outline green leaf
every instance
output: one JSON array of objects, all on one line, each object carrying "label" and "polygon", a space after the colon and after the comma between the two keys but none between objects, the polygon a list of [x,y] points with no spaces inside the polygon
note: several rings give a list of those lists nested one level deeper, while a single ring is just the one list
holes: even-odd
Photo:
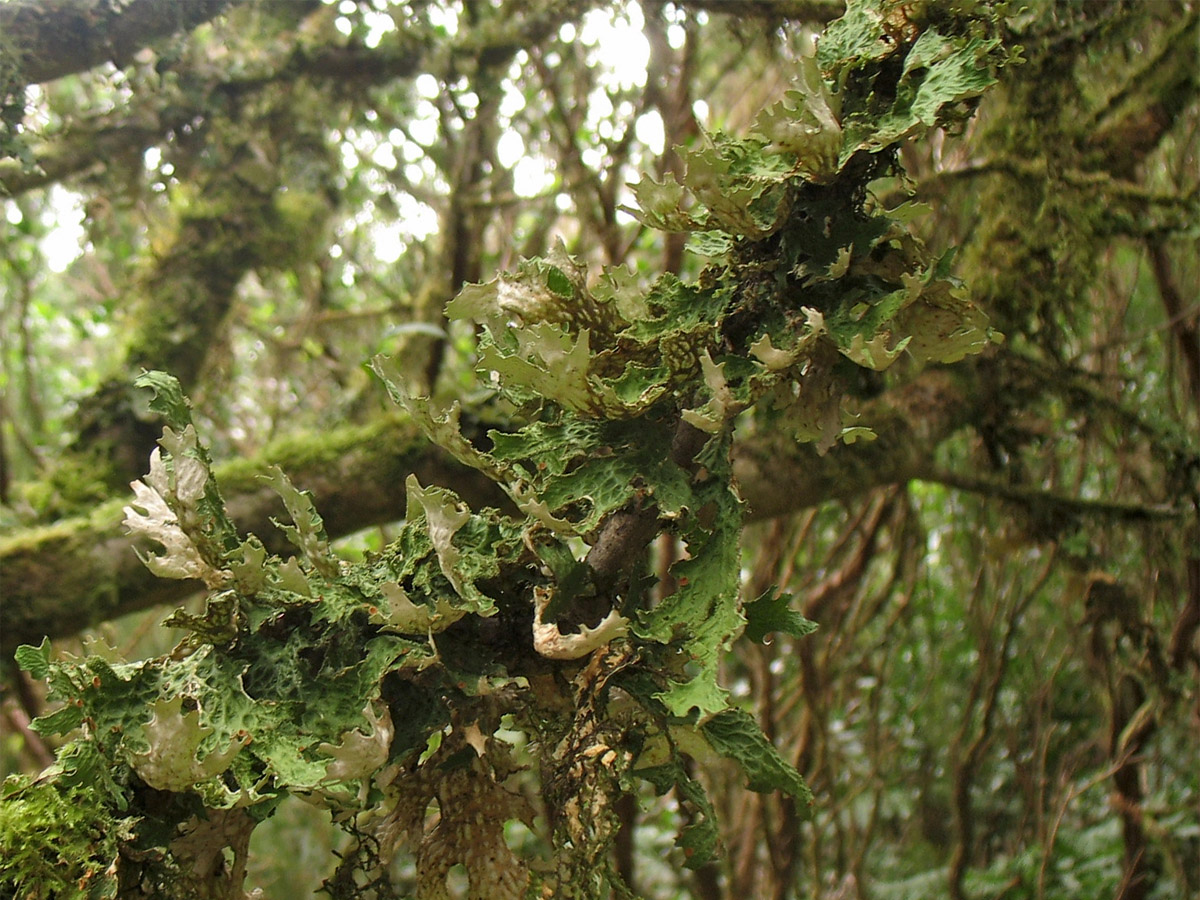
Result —
[{"label": "green leaf", "polygon": [[160,371],[143,371],[134,381],[136,387],[149,389],[154,393],[149,405],[151,410],[164,416],[169,424],[174,428],[181,431],[192,424],[190,400],[185,396],[181,384],[175,377]]},{"label": "green leaf", "polygon": [[471,513],[452,491],[434,487],[422,489],[414,475],[409,475],[406,484],[408,499],[407,519],[410,527],[424,527],[428,532],[441,572],[459,597],[470,604],[471,611],[485,615],[494,613],[494,603],[475,586],[475,579],[492,577],[498,574],[499,568],[493,549],[490,545],[472,547],[465,551],[454,544],[455,535],[473,520]]},{"label": "green leaf", "polygon": [[388,753],[394,731],[390,714],[386,706],[381,706],[382,713],[378,714],[369,703],[363,713],[370,727],[364,729],[358,728],[349,730],[343,735],[340,743],[322,742],[317,749],[334,759],[327,766],[326,781],[346,781],[369,776],[382,767],[388,759]]},{"label": "green leaf", "polygon": [[14,654],[14,658],[19,667],[25,671],[34,679],[40,681],[45,679],[49,676],[51,664],[51,646],[48,638],[44,637],[40,645],[36,647],[29,645],[19,645]]},{"label": "green leaf", "polygon": [[566,298],[570,298],[574,296],[574,288],[572,282],[562,270],[553,266],[549,266],[547,272],[547,284],[550,289],[561,296]]},{"label": "green leaf", "polygon": [[945,107],[979,95],[997,81],[988,59],[1000,44],[998,39],[973,39],[964,43],[961,38],[947,38],[932,29],[921,34],[907,57],[902,82],[919,83],[912,101],[912,113],[923,125],[931,127],[939,123]]},{"label": "green leaf", "polygon": [[715,857],[719,841],[715,812],[702,786],[688,775],[680,761],[674,759],[668,763],[636,769],[633,773],[651,784],[659,796],[674,788],[682,801],[690,805],[694,811],[690,822],[682,828],[676,842],[685,854],[685,864],[688,868],[695,869],[709,862]]},{"label": "green leaf", "polygon": [[494,339],[479,345],[479,372],[495,372],[502,385],[512,386],[554,402],[573,411],[600,415],[605,411],[601,394],[588,377],[593,355],[590,345],[590,333],[587,328],[572,336],[556,324],[534,322],[509,332],[513,339],[509,346],[500,346]]},{"label": "green leaf", "polygon": [[688,239],[687,246],[690,251],[701,256],[716,257],[722,257],[729,252],[733,245],[731,238],[726,232],[716,230],[693,233]]},{"label": "green leaf", "polygon": [[370,368],[381,381],[393,400],[402,406],[431,441],[449,453],[457,460],[467,466],[481,471],[497,482],[504,483],[510,475],[506,469],[498,465],[493,457],[475,447],[463,436],[460,425],[461,408],[456,401],[439,416],[428,400],[411,396],[402,386],[404,380],[397,363],[393,358],[380,354],[371,359]]},{"label": "green leaf", "polygon": [[838,347],[843,354],[861,366],[879,371],[886,369],[897,359],[912,339],[911,335],[896,342],[894,347],[889,347],[891,336],[886,332],[880,332],[867,341],[861,333],[854,335],[848,347]]},{"label": "green leaf", "polygon": [[73,706],[64,706],[51,713],[41,716],[34,720],[31,727],[39,734],[46,736],[66,735],[82,724],[85,717],[83,711]]},{"label": "green leaf", "polygon": [[760,792],[781,790],[798,800],[807,810],[812,804],[812,794],[799,773],[781,757],[751,716],[743,710],[729,709],[718,714],[700,726],[702,734],[716,752],[737,762],[747,775],[749,789]]},{"label": "green leaf", "polygon": [[811,634],[819,626],[789,606],[794,598],[789,594],[779,593],[772,588],[744,607],[746,620],[745,637],[756,643],[762,642],[767,635],[773,633],[783,633],[798,638]]},{"label": "green leaf", "polygon": [[896,42],[884,40],[883,15],[879,0],[848,0],[844,14],[826,27],[817,44],[817,59],[822,69],[837,75],[845,70],[863,67],[870,63],[883,59],[896,52]]},{"label": "green leaf", "polygon": [[241,559],[232,558],[229,567],[234,579],[235,585],[241,593],[247,596],[254,596],[267,583],[268,571],[266,566],[267,552],[261,541],[256,536],[251,536],[241,545]]},{"label": "green leaf", "polygon": [[[500,464],[509,464],[517,480],[510,492],[524,510],[558,533],[583,536],[595,529],[606,515],[629,504],[637,483],[644,498],[654,502],[663,516],[676,517],[694,500],[688,474],[669,458],[670,431],[662,425],[643,420],[601,422],[564,414],[557,422],[536,422],[514,433],[490,432],[494,457]],[[526,499],[535,496],[540,507],[536,510]]]},{"label": "green leaf", "polygon": [[[857,70],[859,79],[869,72],[879,83],[879,89],[853,110],[847,110],[841,122],[846,136],[839,161],[843,164],[861,148],[874,152],[890,147],[921,129],[958,122],[965,118],[962,101],[978,96],[996,81],[995,68],[1005,61],[999,38],[942,34],[933,28],[922,29],[911,45],[896,39],[895,32],[916,27],[903,7],[874,0],[853,0],[842,19],[831,25],[822,38],[818,56],[840,82],[851,68]],[[893,79],[892,70],[879,65],[885,58],[902,53],[906,56],[899,80],[890,88],[886,79]],[[893,98],[889,107],[879,110],[877,100],[885,93]],[[975,25],[987,21],[982,17],[974,17]]]},{"label": "green leaf", "polygon": [[[221,582],[221,570],[207,559],[202,549],[184,527],[175,508],[182,505],[160,454],[156,449],[150,460],[150,472],[144,480],[135,481],[131,484],[135,497],[132,505],[124,508],[125,516],[123,523],[131,534],[140,534],[162,545],[164,552],[158,555],[149,554],[140,558],[148,569],[160,577],[183,579],[201,579],[212,586]],[[192,503],[193,520],[197,517]]]},{"label": "green leaf", "polygon": [[729,695],[727,690],[719,685],[717,678],[717,672],[711,663],[706,663],[697,674],[687,681],[680,682],[670,681],[668,688],[655,696],[668,709],[673,716],[680,718],[690,718],[694,709],[701,720],[705,719],[727,709],[729,704]]},{"label": "green leaf", "polygon": [[158,790],[178,792],[187,790],[199,782],[213,777],[228,769],[234,757],[243,747],[235,738],[220,752],[214,751],[198,756],[198,750],[203,740],[213,733],[213,729],[200,724],[200,716],[197,710],[181,712],[182,696],[176,696],[169,699],[159,699],[151,708],[154,714],[145,728],[146,751],[132,754],[130,760],[132,767],[147,784]]},{"label": "green leaf", "polygon": [[957,362],[969,354],[978,353],[990,343],[999,339],[990,327],[987,315],[972,302],[966,289],[955,280],[936,277],[937,263],[919,277],[906,278],[906,288],[920,300],[911,304],[898,314],[895,321],[897,329],[912,335],[906,350],[917,360],[944,363]]},{"label": "green leaf", "polygon": [[640,181],[631,185],[639,208],[627,210],[644,223],[658,230],[680,232],[694,230],[698,224],[684,209],[686,194],[683,186],[670,175],[666,176],[663,182],[655,181],[651,175],[643,175]]},{"label": "green leaf", "polygon": [[212,461],[207,449],[199,440],[191,421],[190,404],[176,379],[161,372],[143,372],[135,384],[155,391],[149,406],[169,419],[159,443],[167,455],[164,459],[157,449],[151,456],[149,476],[133,484],[137,506],[146,511],[142,514],[127,506],[125,524],[163,544],[167,552],[161,556],[146,558],[146,565],[158,574],[175,578],[202,578],[211,588],[227,579],[225,560],[240,544],[236,529],[228,517],[215,479],[212,475]]},{"label": "green leaf", "polygon": [[274,466],[259,478],[271,487],[282,499],[294,526],[287,526],[273,519],[274,524],[281,529],[321,575],[331,579],[338,571],[338,561],[331,551],[322,518],[316,510],[310,493],[296,489],[281,468]]},{"label": "green leaf", "polygon": [[763,110],[755,120],[754,130],[768,139],[774,147],[795,157],[794,172],[809,180],[826,183],[840,170],[843,135],[839,120],[841,104],[840,97],[822,77],[814,56],[802,54],[798,61],[796,83],[800,89],[786,92],[783,100]]},{"label": "green leaf", "polygon": [[702,719],[728,707],[727,692],[717,684],[717,674],[723,653],[745,625],[739,602],[741,503],[722,476],[728,463],[716,458],[711,480],[695,492],[694,508],[712,516],[712,525],[706,529],[697,518],[687,520],[684,534],[689,556],[670,568],[678,588],[651,610],[642,612],[633,629],[645,640],[667,643],[678,639],[690,662],[688,680],[671,679],[668,688],[655,696],[677,717],[690,717],[694,708]]},{"label": "green leaf", "polygon": [[743,408],[736,400],[728,385],[724,372],[724,364],[715,363],[706,349],[700,360],[705,385],[710,399],[700,408],[682,410],[681,417],[690,425],[709,434],[718,434],[732,417]]}]

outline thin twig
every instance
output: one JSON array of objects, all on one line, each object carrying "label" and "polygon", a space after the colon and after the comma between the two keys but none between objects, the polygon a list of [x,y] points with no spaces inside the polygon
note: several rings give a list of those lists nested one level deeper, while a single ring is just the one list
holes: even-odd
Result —
[{"label": "thin twig", "polygon": [[1183,518],[1188,515],[1188,510],[1164,504],[1152,504],[1112,501],[1066,496],[1048,491],[1020,486],[1007,485],[987,479],[975,478],[943,470],[933,470],[922,475],[920,480],[939,484],[956,489],[989,497],[993,497],[1031,507],[1053,508],[1059,511],[1073,514],[1110,517],[1123,521],[1157,521]]}]

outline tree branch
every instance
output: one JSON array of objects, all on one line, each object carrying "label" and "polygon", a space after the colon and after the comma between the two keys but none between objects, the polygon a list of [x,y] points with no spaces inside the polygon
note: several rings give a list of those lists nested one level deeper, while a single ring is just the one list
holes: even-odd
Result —
[{"label": "tree branch", "polygon": [[987,497],[993,497],[1024,506],[1051,520],[1067,517],[1091,516],[1108,518],[1126,522],[1157,521],[1187,517],[1191,511],[1163,504],[1152,504],[1114,501],[1067,496],[1043,490],[962,475],[940,469],[923,475],[921,479]]},{"label": "tree branch", "polygon": [[[405,507],[404,479],[413,472],[421,483],[451,486],[473,507],[504,505],[505,499],[495,484],[478,472],[454,461],[405,418],[391,417],[377,424],[344,428],[333,433],[295,437],[267,449],[258,458],[222,465],[215,470],[231,517],[243,530],[257,534],[272,552],[286,554],[290,547],[269,520],[284,513],[277,496],[258,479],[271,465],[279,465],[298,486],[312,491],[331,538],[401,518]],[[20,643],[39,642],[42,636],[61,637],[129,612],[178,601],[200,589],[199,583],[155,578],[136,557],[133,540],[124,533],[122,509],[133,497],[127,496],[51,526],[27,529],[0,539],[4,602],[0,609],[0,648],[6,656]],[[856,495],[883,484],[903,482],[921,473],[937,445],[967,420],[969,392],[946,371],[930,370],[911,383],[883,395],[863,408],[863,419],[878,429],[878,440],[836,447],[822,457],[812,447],[778,435],[755,435],[735,447],[735,471],[752,520],[784,515],[827,500]],[[640,530],[631,543],[644,545]]]},{"label": "tree branch", "polygon": [[786,434],[760,435],[734,448],[734,471],[743,498],[747,501],[751,519],[773,518],[829,500],[855,496],[882,485],[906,482],[927,472],[936,446],[979,413],[978,400],[964,383],[975,367],[961,366],[954,375],[945,370],[929,370],[910,383],[886,393],[862,407],[862,422],[877,432],[875,441],[836,446],[820,457],[812,445],[799,445]]},{"label": "tree branch", "polygon": [[1190,314],[1185,308],[1185,302],[1173,276],[1171,260],[1162,240],[1148,242],[1153,273],[1167,318],[1167,325],[1172,335],[1177,338],[1180,352],[1183,358],[1187,382],[1196,408],[1200,411],[1200,308],[1194,307]]},{"label": "tree branch", "polygon": [[825,24],[843,15],[845,8],[844,0],[685,0],[677,5],[690,9],[701,9],[708,12],[740,18],[784,19]]},{"label": "tree branch", "polygon": [[70,128],[51,142],[33,145],[36,167],[28,168],[15,159],[0,160],[0,192],[11,197],[108,165],[111,160],[127,158],[157,144],[187,124],[208,119],[212,113],[214,97],[234,99],[254,94],[273,84],[308,76],[315,82],[335,82],[343,90],[415,75],[426,60],[416,41],[402,41],[400,46],[372,50],[359,46],[328,47],[313,50],[291,47],[282,52],[274,69],[253,76],[219,79],[180,72],[180,80],[193,85],[185,95],[167,91],[148,94],[116,113],[87,120],[85,126]]},{"label": "tree branch", "polygon": [[112,3],[105,0],[11,0],[0,4],[0,53],[13,56],[19,76],[5,86],[13,93],[30,84],[39,83],[86,70],[110,60],[120,69],[127,64],[136,52],[157,39],[191,29],[218,16],[228,8],[246,0],[130,0],[124,3]]},{"label": "tree branch", "polygon": [[[411,472],[423,483],[451,484],[471,506],[498,505],[505,500],[494,483],[429,443],[413,423],[395,415],[364,427],[347,427],[334,432],[289,439],[267,449],[257,458],[222,465],[215,470],[231,517],[244,530],[258,535],[271,552],[287,555],[290,546],[270,519],[287,515],[276,494],[259,479],[276,464],[300,486],[313,492],[329,533],[336,537],[403,517],[406,502],[404,481]],[[133,501],[132,494],[96,507],[87,514],[0,538],[0,567],[4,603],[0,607],[0,649],[7,658],[19,643],[38,642],[42,636],[61,637],[127,613],[165,603],[176,603],[202,588],[199,582],[166,580],[153,576],[135,555],[135,542],[123,529],[123,507]]]}]

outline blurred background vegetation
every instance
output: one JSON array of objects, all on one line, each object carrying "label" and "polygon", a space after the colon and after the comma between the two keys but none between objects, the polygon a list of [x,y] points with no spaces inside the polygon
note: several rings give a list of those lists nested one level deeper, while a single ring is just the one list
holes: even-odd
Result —
[{"label": "blurred background vegetation", "polygon": [[[646,796],[624,808],[618,865],[646,898],[1180,898],[1200,896],[1200,486],[1200,256],[1197,252],[1200,43],[1195,2],[1046,2],[1006,7],[1010,43],[1024,50],[961,134],[934,132],[903,146],[904,176],[876,182],[873,193],[891,205],[911,192],[929,208],[916,222],[933,248],[960,247],[955,266],[1007,341],[943,373],[896,366],[850,386],[859,403],[899,397],[910,436],[903,461],[878,461],[857,444],[770,469],[743,551],[747,598],[779,585],[820,628],[812,637],[778,639],[728,659],[726,680],[817,795],[811,822],[776,796],[745,793],[734,770],[700,771],[717,802],[725,848],[722,862],[690,873],[671,847],[679,813],[670,801]],[[0,587],[4,600],[3,772],[38,771],[54,752],[27,725],[43,708],[40,686],[7,664],[14,645],[50,630],[69,651],[98,631],[130,657],[168,652],[174,636],[156,625],[186,594],[153,594],[109,564],[95,594],[75,582],[96,577],[80,560],[133,552],[101,519],[125,502],[160,431],[131,385],[141,368],[167,369],[182,380],[216,460],[290,459],[350,557],[385,545],[404,503],[345,506],[338,485],[363,477],[349,450],[396,426],[399,414],[362,364],[376,353],[397,354],[412,385],[448,398],[474,389],[472,332],[447,326],[441,308],[461,288],[562,242],[588,263],[699,275],[682,237],[651,232],[622,210],[640,173],[677,171],[676,145],[695,145],[707,130],[743,134],[759,110],[787,90],[801,42],[843,11],[838,0],[696,0],[689,2],[261,0],[225,3],[99,62],[24,58],[25,82],[4,68],[6,158],[0,161]],[[332,871],[338,838],[325,815],[295,802],[255,833],[253,885],[270,897],[306,896]],[[88,3],[0,3],[0,54],[11,60],[32,6],[46,22]],[[746,435],[770,433],[763,417],[743,424]],[[905,4],[935,16],[938,1]]]}]

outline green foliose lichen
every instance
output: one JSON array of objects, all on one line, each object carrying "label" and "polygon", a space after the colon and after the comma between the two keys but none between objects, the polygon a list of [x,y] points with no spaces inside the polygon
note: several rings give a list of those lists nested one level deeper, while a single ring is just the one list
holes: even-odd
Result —
[{"label": "green foliose lichen", "polygon": [[[501,715],[512,714],[537,740],[556,797],[572,810],[555,827],[556,853],[577,863],[601,859],[613,830],[587,821],[588,803],[609,804],[624,772],[676,792],[696,813],[679,842],[697,866],[716,851],[713,811],[685,760],[724,756],[740,765],[752,790],[781,790],[807,807],[808,788],[719,682],[721,659],[747,627],[756,641],[773,629],[803,635],[809,625],[778,596],[743,605],[740,544],[743,512],[729,457],[740,415],[772,403],[799,440],[817,441],[818,449],[869,436],[842,404],[844,371],[954,361],[993,340],[986,317],[949,271],[951,256],[933,257],[907,228],[913,208],[882,209],[869,198],[870,179],[893,168],[895,143],[921,128],[959,122],[1003,61],[990,13],[939,12],[931,5],[858,0],[801,61],[795,90],[762,112],[746,138],[713,134],[685,152],[682,176],[637,184],[638,216],[651,228],[688,231],[709,264],[694,283],[669,275],[646,281],[622,267],[596,273],[562,249],[458,294],[447,315],[481,324],[477,369],[513,415],[485,437],[462,434],[458,406],[442,411],[406,392],[398,366],[377,358],[373,368],[430,439],[501,486],[512,508],[472,510],[451,490],[408,479],[404,519],[386,550],[351,564],[334,556],[316,505],[279,470],[263,479],[283,499],[296,556],[278,557],[228,519],[212,466],[177,383],[158,373],[142,377],[169,426],[127,513],[128,527],[162,546],[146,563],[161,577],[203,578],[210,591],[204,612],[173,617],[186,639],[167,657],[134,663],[98,658],[51,660],[48,646],[22,649],[19,661],[65,704],[37,725],[46,734],[84,730],[91,752],[109,763],[92,814],[133,781],[212,811],[245,809],[265,817],[288,792],[301,794],[372,830],[360,847],[417,848],[431,892],[469,852],[473,835],[495,846],[501,828],[453,821],[453,804],[442,805],[445,830],[424,830],[426,799],[454,783],[491,800],[499,820],[522,815],[501,785],[513,771],[499,734]],[[654,586],[645,548],[662,535],[675,550],[668,578]],[[102,859],[112,849],[64,818],[82,859]],[[505,869],[514,892],[538,881],[519,860]],[[63,815],[58,799],[35,792],[37,816]],[[629,699],[619,715],[609,709],[609,681]]]}]

